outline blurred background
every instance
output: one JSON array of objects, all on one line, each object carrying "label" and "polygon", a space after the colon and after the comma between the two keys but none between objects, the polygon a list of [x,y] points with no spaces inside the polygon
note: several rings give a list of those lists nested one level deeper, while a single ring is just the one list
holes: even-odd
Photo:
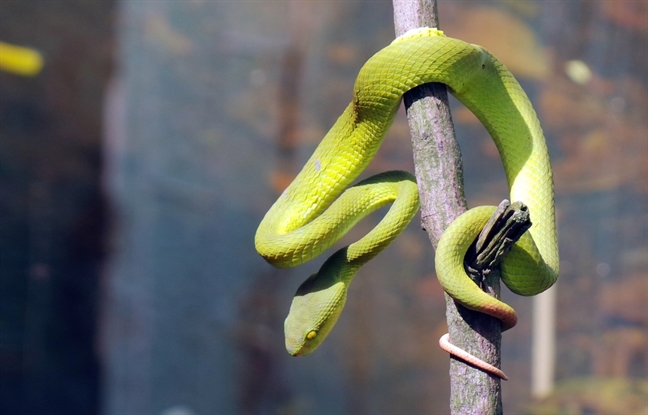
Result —
[{"label": "blurred background", "polygon": [[[293,358],[284,351],[283,322],[296,288],[324,259],[292,270],[274,270],[254,252],[253,237],[258,222],[350,100],[354,78],[364,61],[394,38],[391,1],[335,1],[29,1],[3,0],[0,6],[0,40],[40,51],[45,64],[35,77],[0,71],[0,414],[443,414],[449,412],[448,358],[436,344],[446,330],[443,294],[434,275],[433,252],[417,218],[394,244],[360,271],[350,290],[346,310],[326,342],[311,357]],[[521,323],[503,337],[503,368],[512,380],[503,384],[505,412],[519,414],[647,414],[648,404],[648,1],[587,1],[562,2],[522,1],[439,2],[440,25],[447,35],[486,46],[514,72],[534,102],[546,134],[554,166],[562,274],[556,290],[555,375],[548,394],[531,393],[532,299],[502,294],[518,312]],[[453,100],[453,115],[462,150],[469,205],[496,204],[508,194],[496,147],[473,115]],[[408,129],[402,110],[380,151],[363,176],[391,169],[413,169]],[[344,240],[349,243],[365,233],[380,219],[380,213],[365,220]]]}]

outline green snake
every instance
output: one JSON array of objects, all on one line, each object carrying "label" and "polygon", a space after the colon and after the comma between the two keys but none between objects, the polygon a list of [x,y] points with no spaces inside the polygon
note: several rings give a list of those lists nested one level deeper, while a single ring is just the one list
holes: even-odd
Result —
[{"label": "green snake", "polygon": [[[559,264],[554,209],[553,180],[546,143],[536,114],[526,94],[506,67],[482,47],[444,36],[442,31],[422,28],[408,32],[371,57],[361,69],[355,83],[352,101],[318,146],[301,171],[268,211],[259,226],[255,238],[256,249],[268,262],[277,267],[292,267],[310,260],[334,244],[363,217],[388,203],[392,205],[380,223],[361,239],[339,250],[326,260],[318,272],[309,277],[297,290],[285,322],[285,339],[288,352],[296,356],[309,354],[321,344],[336,322],[345,304],[349,284],[359,268],[381,251],[401,233],[420,207],[415,178],[408,172],[394,171],[378,174],[349,187],[373,158],[394,118],[404,93],[422,84],[433,82],[446,84],[453,95],[474,113],[490,133],[499,151],[509,185],[511,201],[522,201],[529,209],[533,225],[514,246],[501,264],[502,281],[514,292],[523,295],[534,295],[550,287],[557,280]],[[457,301],[468,308],[494,316],[502,321],[502,331],[514,327],[518,318],[511,307],[481,290],[466,274],[463,263],[465,253],[495,209],[491,206],[482,206],[468,211],[456,219],[444,233],[437,247],[435,260],[438,279],[446,292]]]}]

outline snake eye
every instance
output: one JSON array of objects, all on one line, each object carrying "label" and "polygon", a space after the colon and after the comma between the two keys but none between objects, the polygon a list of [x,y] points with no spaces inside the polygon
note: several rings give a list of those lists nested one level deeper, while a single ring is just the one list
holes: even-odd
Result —
[{"label": "snake eye", "polygon": [[315,338],[317,336],[317,332],[315,331],[309,331],[311,332],[307,333],[306,338],[307,340],[311,340]]}]

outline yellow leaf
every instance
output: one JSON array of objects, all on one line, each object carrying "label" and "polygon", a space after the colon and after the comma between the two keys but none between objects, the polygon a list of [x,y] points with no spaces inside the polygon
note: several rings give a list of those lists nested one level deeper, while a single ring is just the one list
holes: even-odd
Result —
[{"label": "yellow leaf", "polygon": [[41,54],[35,50],[28,48],[13,45],[0,41],[0,69],[19,75],[28,76],[33,76],[38,74],[42,68],[43,64],[43,59]]}]

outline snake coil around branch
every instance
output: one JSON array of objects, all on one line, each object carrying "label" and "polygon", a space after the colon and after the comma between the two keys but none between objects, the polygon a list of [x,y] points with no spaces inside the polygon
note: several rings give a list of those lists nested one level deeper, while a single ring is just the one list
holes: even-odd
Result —
[{"label": "snake coil around branch", "polygon": [[[556,235],[552,173],[544,136],[531,102],[510,71],[485,49],[444,35],[436,29],[420,28],[408,32],[377,53],[364,64],[356,80],[352,101],[318,146],[301,171],[265,215],[256,233],[255,242],[257,251],[269,262],[278,267],[292,267],[313,259],[334,244],[364,216],[391,202],[391,207],[379,224],[360,240],[339,250],[326,260],[318,272],[309,277],[298,289],[285,322],[285,338],[288,352],[296,356],[309,354],[319,346],[333,327],[343,309],[349,284],[360,267],[380,252],[402,232],[419,208],[417,184],[411,172],[395,171],[378,174],[349,187],[374,157],[399,108],[403,94],[416,86],[431,82],[444,83],[453,95],[474,113],[487,129],[498,148],[510,189],[510,200],[524,203],[528,208],[533,224],[510,249],[500,266],[502,280],[514,292],[521,295],[535,295],[549,288],[558,278],[559,261]],[[440,282],[447,293],[465,307],[494,316],[502,321],[502,330],[510,329],[517,323],[517,316],[511,307],[481,290],[469,277],[464,268],[464,259],[468,250],[495,211],[496,206],[481,206],[469,210],[454,221],[443,234],[436,251],[436,271]]]}]

